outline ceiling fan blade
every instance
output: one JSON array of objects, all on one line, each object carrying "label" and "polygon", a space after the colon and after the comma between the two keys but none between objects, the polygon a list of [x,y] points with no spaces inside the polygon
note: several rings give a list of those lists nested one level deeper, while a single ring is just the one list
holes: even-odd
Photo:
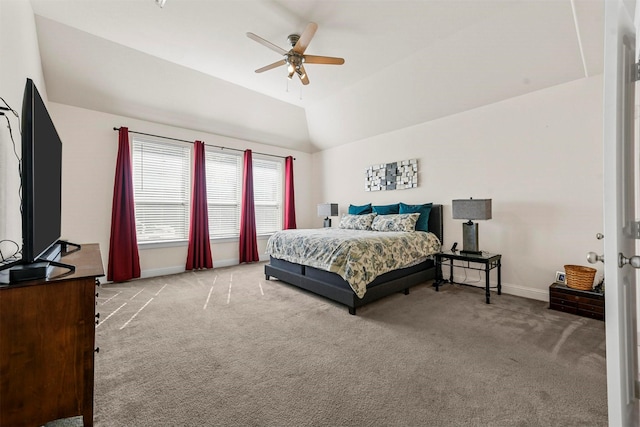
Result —
[{"label": "ceiling fan blade", "polygon": [[269,48],[282,55],[286,54],[288,52],[287,51],[272,43],[250,32],[247,32],[246,35],[251,39]]},{"label": "ceiling fan blade", "polygon": [[316,23],[310,22],[305,29],[296,43],[293,49],[296,53],[302,54],[304,53],[316,32],[318,27]]},{"label": "ceiling fan blade", "polygon": [[303,85],[308,85],[309,83],[308,75],[307,75],[306,71],[302,65],[301,65],[299,69],[300,73],[298,74]]},{"label": "ceiling fan blade", "polygon": [[304,55],[305,63],[312,64],[323,64],[340,65],[344,64],[345,60],[343,58],[333,57],[322,56],[308,55]]},{"label": "ceiling fan blade", "polygon": [[282,59],[271,64],[255,70],[256,73],[261,73],[268,70],[279,67],[280,66],[287,64],[286,63],[284,59]]}]

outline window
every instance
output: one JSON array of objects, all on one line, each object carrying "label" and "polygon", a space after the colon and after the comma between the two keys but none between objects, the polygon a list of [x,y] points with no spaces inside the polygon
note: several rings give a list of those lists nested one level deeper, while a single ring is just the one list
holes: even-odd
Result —
[{"label": "window", "polygon": [[[210,238],[239,237],[239,231],[242,189],[243,167],[243,155],[207,148],[206,155],[207,188],[208,202]],[[257,234],[269,234],[282,229],[282,205],[283,161],[266,159],[254,155],[252,161],[253,165],[254,199],[256,218],[256,228]]]},{"label": "window", "polygon": [[256,221],[256,230],[258,235],[265,234],[269,234],[282,229],[283,207],[282,208],[283,163],[281,159],[274,160],[253,156],[253,163],[254,198]]},{"label": "window", "polygon": [[189,229],[189,209],[191,154],[192,147],[188,144],[177,144],[138,139],[134,137],[132,147],[133,179],[137,237],[139,243],[147,242],[187,240]]},{"label": "window", "polygon": [[[133,177],[137,234],[139,243],[188,240],[190,212],[190,201],[192,166],[191,153],[193,149],[191,145],[134,138],[132,144]],[[243,152],[232,152],[205,146],[206,177],[209,227],[210,238],[237,238],[239,234],[243,170]],[[253,155],[254,198],[256,217],[256,230],[258,235],[270,234],[282,229],[283,205],[283,159],[266,158]]]},{"label": "window", "polygon": [[206,177],[208,208],[209,232],[211,238],[239,237],[240,208],[242,187],[242,158],[241,154],[235,154],[213,149],[207,147],[205,151],[206,167]]}]

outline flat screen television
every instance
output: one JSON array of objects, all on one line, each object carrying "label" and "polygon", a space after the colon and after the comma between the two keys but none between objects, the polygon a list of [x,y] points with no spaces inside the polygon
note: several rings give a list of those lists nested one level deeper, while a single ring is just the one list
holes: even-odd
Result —
[{"label": "flat screen television", "polygon": [[[9,283],[62,276],[75,272],[75,266],[59,262],[60,257],[80,249],[80,245],[60,240],[61,230],[62,143],[41,96],[32,80],[27,79],[24,91],[22,111],[21,186],[22,247],[20,259],[0,264],[0,282],[5,282],[3,271],[9,270]],[[52,275],[55,267],[64,268],[62,272]],[[74,246],[74,250],[68,251],[68,245]]]},{"label": "flat screen television", "polygon": [[22,233],[23,237],[22,264],[28,264],[47,260],[47,254],[61,237],[61,189],[62,167],[62,143],[41,96],[32,80],[27,78],[24,93],[22,111],[22,161],[21,165],[22,203]]}]

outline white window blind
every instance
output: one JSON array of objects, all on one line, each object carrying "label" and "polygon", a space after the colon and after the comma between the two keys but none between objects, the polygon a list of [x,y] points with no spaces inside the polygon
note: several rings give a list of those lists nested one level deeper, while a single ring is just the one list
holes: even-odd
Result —
[{"label": "white window blind", "polygon": [[[241,153],[230,153],[207,147],[206,154],[206,165],[209,229],[211,238],[239,237],[243,170],[243,157]],[[257,234],[269,234],[282,229],[283,165],[281,160],[264,159],[254,156],[252,160],[253,166],[254,198]]]},{"label": "white window blind", "polygon": [[191,145],[159,142],[134,138],[132,145],[133,178],[137,237],[139,242],[147,242],[181,240],[188,240],[189,219]]},{"label": "white window blind", "polygon": [[239,237],[240,208],[242,189],[242,158],[240,154],[235,154],[207,148],[205,153],[206,165],[206,176],[209,228],[210,238]]},{"label": "white window blind", "polygon": [[270,234],[282,229],[283,208],[282,207],[283,203],[282,199],[283,193],[283,162],[279,159],[271,160],[273,159],[257,158],[254,155],[253,163],[254,198],[257,234]]}]

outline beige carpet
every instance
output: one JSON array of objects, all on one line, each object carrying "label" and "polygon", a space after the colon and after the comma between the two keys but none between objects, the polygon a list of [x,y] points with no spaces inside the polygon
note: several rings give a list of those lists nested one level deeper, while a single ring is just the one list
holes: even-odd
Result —
[{"label": "beige carpet", "polygon": [[96,426],[541,426],[605,426],[607,421],[604,323],[547,309],[547,303],[492,293],[491,306],[484,303],[484,289],[446,285],[437,293],[429,283],[415,287],[408,296],[397,294],[359,309],[357,317],[348,314],[347,308],[274,280],[265,281],[262,263],[102,286],[97,308],[101,315],[96,338],[100,351],[96,356],[95,419]]}]

